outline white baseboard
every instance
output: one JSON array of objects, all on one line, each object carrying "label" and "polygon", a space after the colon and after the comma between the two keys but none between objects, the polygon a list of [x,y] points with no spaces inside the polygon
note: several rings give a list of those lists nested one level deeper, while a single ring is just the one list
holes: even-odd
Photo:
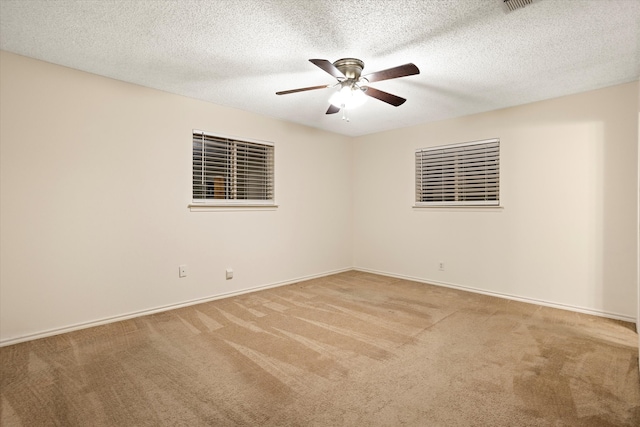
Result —
[{"label": "white baseboard", "polygon": [[129,313],[76,324],[6,339],[0,340],[0,347],[6,346],[74,331],[116,322],[134,318],[166,311],[230,297],[291,284],[353,270],[354,269],[350,267],[297,278],[254,287],[245,289],[182,302]]},{"label": "white baseboard", "polygon": [[354,267],[353,270],[371,273],[400,279],[404,279],[422,283],[445,287],[486,295],[549,307],[614,319],[634,323],[636,323],[636,318],[626,315],[599,310],[592,309],[576,306],[531,298],[496,292],[450,283],[420,278],[359,267]]},{"label": "white baseboard", "polygon": [[598,310],[513,295],[485,290],[456,284],[392,273],[360,267],[340,269],[254,287],[245,289],[182,302],[111,317],[76,324],[6,339],[0,340],[0,347],[6,346],[74,331],[107,324],[184,307],[258,291],[282,286],[353,270],[390,277],[461,290],[491,296],[528,303],[619,320],[636,323],[636,319],[630,316]]}]

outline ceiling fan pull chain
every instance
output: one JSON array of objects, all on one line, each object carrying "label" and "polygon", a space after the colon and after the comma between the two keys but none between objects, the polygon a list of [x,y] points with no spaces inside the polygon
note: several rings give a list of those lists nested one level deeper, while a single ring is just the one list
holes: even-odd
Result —
[{"label": "ceiling fan pull chain", "polygon": [[349,122],[348,114],[347,109],[345,104],[342,104],[342,109],[343,113],[342,120],[346,120],[344,121]]}]

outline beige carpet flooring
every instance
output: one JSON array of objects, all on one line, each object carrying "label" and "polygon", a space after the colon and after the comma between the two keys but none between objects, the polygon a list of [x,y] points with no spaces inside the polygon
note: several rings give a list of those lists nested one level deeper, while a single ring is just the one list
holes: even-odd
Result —
[{"label": "beige carpet flooring", "polygon": [[635,326],[628,323],[359,272],[350,272],[1,348],[1,425],[6,426],[574,426],[640,426],[640,387]]}]

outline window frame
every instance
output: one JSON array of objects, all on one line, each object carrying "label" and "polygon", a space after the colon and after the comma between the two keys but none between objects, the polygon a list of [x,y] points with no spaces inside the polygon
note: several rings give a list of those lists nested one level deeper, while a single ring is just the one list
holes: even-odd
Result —
[{"label": "window frame", "polygon": [[[415,168],[415,184],[414,207],[419,208],[501,208],[500,189],[501,185],[500,178],[500,138],[491,138],[489,139],[434,146],[416,149],[414,154]],[[425,185],[423,185],[423,177],[425,173],[425,166],[420,163],[424,160],[424,156],[419,159],[420,154],[427,152],[443,151],[442,155],[445,155],[444,150],[455,150],[463,147],[478,146],[483,145],[497,145],[495,159],[497,167],[494,174],[485,173],[489,178],[490,182],[495,182],[495,200],[460,200],[460,197],[464,199],[465,193],[461,192],[454,188],[453,193],[449,193],[455,200],[424,201]],[[456,163],[452,169],[454,178],[450,185],[457,187],[460,185],[460,164]],[[490,187],[485,182],[485,188]]]},{"label": "window frame", "polygon": [[[192,136],[191,163],[191,201],[190,208],[268,208],[277,207],[275,196],[275,143],[267,141],[253,139],[203,131],[198,129],[192,129]],[[194,144],[198,136],[226,140],[232,145],[238,144],[259,145],[271,148],[267,155],[271,158],[264,163],[271,163],[264,168],[270,171],[270,187],[267,191],[272,196],[268,199],[243,199],[221,198],[196,198],[194,188],[195,186],[194,181],[196,178],[194,167],[194,159],[195,151]],[[237,156],[232,156],[232,162],[236,162],[231,167],[231,171],[225,177],[234,177],[231,179],[237,179],[238,175],[238,160]],[[237,191],[237,181],[229,185],[235,186]]]}]

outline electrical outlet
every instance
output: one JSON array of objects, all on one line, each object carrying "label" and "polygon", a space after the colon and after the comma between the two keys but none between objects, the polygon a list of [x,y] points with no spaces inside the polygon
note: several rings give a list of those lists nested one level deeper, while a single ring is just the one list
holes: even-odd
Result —
[{"label": "electrical outlet", "polygon": [[443,261],[440,261],[438,265],[440,271],[444,271],[445,269],[445,265]]},{"label": "electrical outlet", "polygon": [[182,278],[186,277],[187,275],[187,266],[185,265],[180,265],[179,268],[179,277]]},{"label": "electrical outlet", "polygon": [[233,278],[233,269],[229,268],[227,268],[226,271],[226,279],[229,280]]}]

